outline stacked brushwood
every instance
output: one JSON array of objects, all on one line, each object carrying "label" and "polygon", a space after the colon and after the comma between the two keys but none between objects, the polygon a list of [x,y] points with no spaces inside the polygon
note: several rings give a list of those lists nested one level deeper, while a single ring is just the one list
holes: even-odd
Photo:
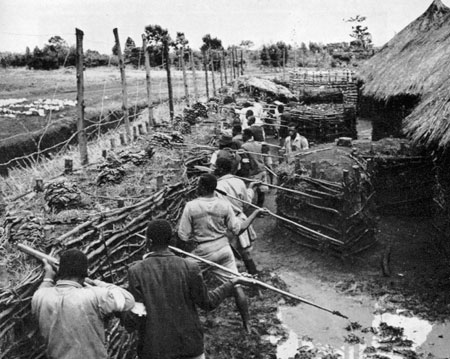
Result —
[{"label": "stacked brushwood", "polygon": [[[147,198],[133,205],[92,216],[90,220],[83,223],[56,239],[46,246],[47,252],[57,253],[64,249],[76,248],[85,252],[90,261],[90,278],[98,278],[121,285],[125,283],[127,270],[130,264],[137,260],[141,259],[146,249],[146,242],[138,234],[143,232],[149,220],[157,218],[165,218],[175,224],[178,220],[186,201],[192,199],[195,195],[195,179],[185,183],[179,183],[163,188]],[[17,251],[17,260],[21,262],[33,262],[31,268],[21,281],[3,289],[0,295],[0,358],[44,358],[44,349],[37,335],[37,328],[32,318],[30,310],[31,297],[41,282],[42,274],[38,261],[29,258]],[[121,327],[116,319],[110,319],[107,334],[107,342],[110,358],[134,358],[135,353],[133,349],[134,337],[126,333]],[[25,237],[15,236],[15,242],[8,241],[7,245],[12,246],[18,241],[26,241]]]},{"label": "stacked brushwood", "polygon": [[356,123],[356,113],[354,108],[339,104],[327,103],[329,104],[312,104],[308,105],[300,104],[287,108],[281,119],[282,125],[286,126],[290,123],[294,123],[301,134],[309,140],[316,143],[331,142],[340,137],[350,137],[357,138]]},{"label": "stacked brushwood", "polygon": [[31,211],[14,211],[6,214],[4,222],[2,226],[4,229],[3,239],[12,242],[21,242],[30,245],[36,245],[43,249],[42,244],[46,240],[45,231],[45,218],[35,216]]},{"label": "stacked brushwood", "polygon": [[81,203],[82,200],[81,193],[76,183],[63,179],[61,179],[56,181],[47,183],[44,188],[44,197],[46,204],[49,209],[57,212],[65,209],[74,208],[78,207]]},{"label": "stacked brushwood", "polygon": [[326,250],[333,254],[345,256],[355,254],[364,250],[376,243],[376,225],[373,209],[373,190],[370,181],[365,172],[364,166],[360,166],[356,165],[350,171],[344,169],[342,181],[333,181],[318,177],[314,170],[310,175],[306,174],[304,167],[297,167],[297,169],[280,173],[281,185],[299,192],[295,194],[284,191],[277,191],[277,210],[279,215],[301,225],[302,227],[283,222],[281,224],[300,234],[299,240],[302,245],[321,250]]},{"label": "stacked brushwood", "polygon": [[368,162],[368,169],[376,194],[375,198],[378,210],[380,214],[401,215],[431,216],[433,214],[435,193],[436,175],[434,163],[430,157],[422,154],[421,150],[411,146],[408,140],[401,139],[384,139],[376,142],[372,142],[370,148],[358,146],[356,155]]}]

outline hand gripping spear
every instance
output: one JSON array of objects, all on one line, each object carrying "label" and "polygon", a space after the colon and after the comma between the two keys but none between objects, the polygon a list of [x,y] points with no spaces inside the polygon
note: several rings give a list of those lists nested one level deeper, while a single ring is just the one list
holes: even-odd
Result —
[{"label": "hand gripping spear", "polygon": [[[319,309],[323,310],[332,314],[343,318],[347,319],[349,318],[338,311],[329,309],[314,303],[303,298],[299,296],[286,291],[280,289],[268,284],[258,280],[251,278],[247,279],[253,284],[273,291],[283,295],[297,300],[301,302],[315,307]],[[241,276],[243,275],[213,262],[202,258],[193,254],[172,246],[168,246],[171,250],[177,253],[185,255],[203,262],[211,266],[213,266],[236,276]]]}]

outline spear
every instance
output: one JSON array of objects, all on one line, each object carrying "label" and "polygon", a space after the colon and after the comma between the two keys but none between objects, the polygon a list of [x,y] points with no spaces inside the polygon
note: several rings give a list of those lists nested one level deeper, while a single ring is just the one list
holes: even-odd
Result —
[{"label": "spear", "polygon": [[[275,185],[265,182],[253,179],[242,177],[236,175],[232,175],[235,177],[248,182],[257,182],[258,184],[265,185],[269,187],[275,188],[289,192],[302,195],[307,197],[316,199],[320,199],[321,198],[307,193],[292,189]],[[204,172],[212,173],[213,171],[212,169],[206,166],[196,165],[193,167]]]},{"label": "spear", "polygon": [[[349,318],[338,311],[329,309],[307,300],[299,296],[286,291],[280,289],[268,284],[253,278],[250,278],[246,277],[253,285],[257,285],[262,287],[273,291],[283,295],[297,300],[304,303],[315,307],[346,319]],[[238,276],[243,276],[242,274],[234,271],[230,269],[216,263],[193,254],[182,250],[176,247],[172,246],[168,246],[169,249],[175,252],[192,258],[205,263],[211,266],[215,267],[233,275]],[[136,234],[142,238],[147,238],[140,234]]]},{"label": "spear", "polygon": [[[339,245],[344,245],[344,242],[328,236],[322,233],[313,230],[296,222],[290,220],[280,216],[268,210],[267,213],[272,216],[276,218],[286,222],[312,234],[323,238],[329,241]],[[258,209],[261,208],[257,206],[252,203],[246,201],[228,194],[225,192],[216,188],[215,191],[220,194],[222,195],[238,201],[254,208]]]}]

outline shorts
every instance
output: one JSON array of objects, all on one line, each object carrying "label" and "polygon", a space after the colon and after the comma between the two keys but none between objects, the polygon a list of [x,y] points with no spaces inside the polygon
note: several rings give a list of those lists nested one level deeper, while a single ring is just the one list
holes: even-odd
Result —
[{"label": "shorts", "polygon": [[[201,247],[208,247],[210,243],[209,242],[204,244],[199,244],[195,250],[191,253],[210,261],[220,265],[234,272],[235,273],[239,273],[237,267],[234,255],[231,248],[229,244],[227,244],[218,249],[213,250],[209,250]],[[224,283],[237,276],[234,275],[195,259],[191,259],[199,265],[202,272],[211,271],[220,281]]]}]

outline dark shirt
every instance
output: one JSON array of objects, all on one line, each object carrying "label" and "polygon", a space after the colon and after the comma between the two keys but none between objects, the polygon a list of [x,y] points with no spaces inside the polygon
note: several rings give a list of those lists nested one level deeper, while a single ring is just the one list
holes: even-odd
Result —
[{"label": "dark shirt", "polygon": [[147,258],[134,264],[129,270],[128,275],[130,292],[135,296],[137,302],[143,302],[147,312],[144,326],[140,329],[138,353],[140,359],[167,359],[198,356],[204,352],[203,333],[196,306],[206,310],[214,309],[225,298],[232,294],[233,286],[229,281],[212,291],[208,292],[198,265],[191,261],[178,257],[168,250],[151,253]]},{"label": "dark shirt", "polygon": [[265,141],[264,136],[264,132],[262,127],[261,126],[253,125],[249,127],[252,132],[254,140],[258,142],[263,142]]}]

